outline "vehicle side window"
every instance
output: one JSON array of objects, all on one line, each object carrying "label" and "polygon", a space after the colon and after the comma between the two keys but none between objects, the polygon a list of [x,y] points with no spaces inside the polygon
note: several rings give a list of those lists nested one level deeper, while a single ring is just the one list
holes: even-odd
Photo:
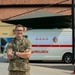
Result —
[{"label": "vehicle side window", "polygon": [[28,38],[28,35],[22,35],[26,38]]}]

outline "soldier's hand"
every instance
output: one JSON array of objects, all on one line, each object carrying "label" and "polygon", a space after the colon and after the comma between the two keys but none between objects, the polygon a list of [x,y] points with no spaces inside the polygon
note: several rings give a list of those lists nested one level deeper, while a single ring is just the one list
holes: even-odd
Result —
[{"label": "soldier's hand", "polygon": [[9,55],[7,55],[8,60],[14,59],[13,58],[13,54]]},{"label": "soldier's hand", "polygon": [[13,53],[12,49],[11,49],[7,51],[7,57],[9,60],[13,58]]}]

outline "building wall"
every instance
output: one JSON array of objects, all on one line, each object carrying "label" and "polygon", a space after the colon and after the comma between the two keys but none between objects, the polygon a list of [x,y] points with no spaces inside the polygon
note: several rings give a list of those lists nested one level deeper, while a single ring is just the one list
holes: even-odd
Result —
[{"label": "building wall", "polygon": [[14,27],[0,27],[0,37],[9,37],[7,36],[11,37],[9,36],[15,36],[13,33],[13,31]]},{"label": "building wall", "polygon": [[13,32],[13,30],[15,27],[15,25],[6,23],[4,23],[0,21],[0,37],[4,37],[11,36],[15,36]]}]

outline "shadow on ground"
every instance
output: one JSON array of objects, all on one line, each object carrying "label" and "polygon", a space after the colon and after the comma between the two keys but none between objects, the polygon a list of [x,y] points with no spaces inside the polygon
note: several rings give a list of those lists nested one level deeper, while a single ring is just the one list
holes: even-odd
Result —
[{"label": "shadow on ground", "polygon": [[[74,67],[74,65],[72,64],[68,64],[61,62],[44,62],[42,65],[39,61],[39,64],[38,62],[34,64],[31,65],[36,66],[48,68],[58,69],[63,70],[73,71]],[[31,63],[32,63],[32,62],[31,61]],[[37,65],[37,63],[38,63],[38,64]],[[54,64],[54,65],[53,66],[53,64]],[[63,64],[63,65],[62,66],[62,64]]]}]

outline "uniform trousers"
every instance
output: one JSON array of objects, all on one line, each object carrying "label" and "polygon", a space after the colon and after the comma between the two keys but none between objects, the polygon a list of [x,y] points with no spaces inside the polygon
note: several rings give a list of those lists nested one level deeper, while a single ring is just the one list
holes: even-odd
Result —
[{"label": "uniform trousers", "polygon": [[30,75],[30,72],[28,71],[23,72],[21,71],[9,71],[9,75]]}]

